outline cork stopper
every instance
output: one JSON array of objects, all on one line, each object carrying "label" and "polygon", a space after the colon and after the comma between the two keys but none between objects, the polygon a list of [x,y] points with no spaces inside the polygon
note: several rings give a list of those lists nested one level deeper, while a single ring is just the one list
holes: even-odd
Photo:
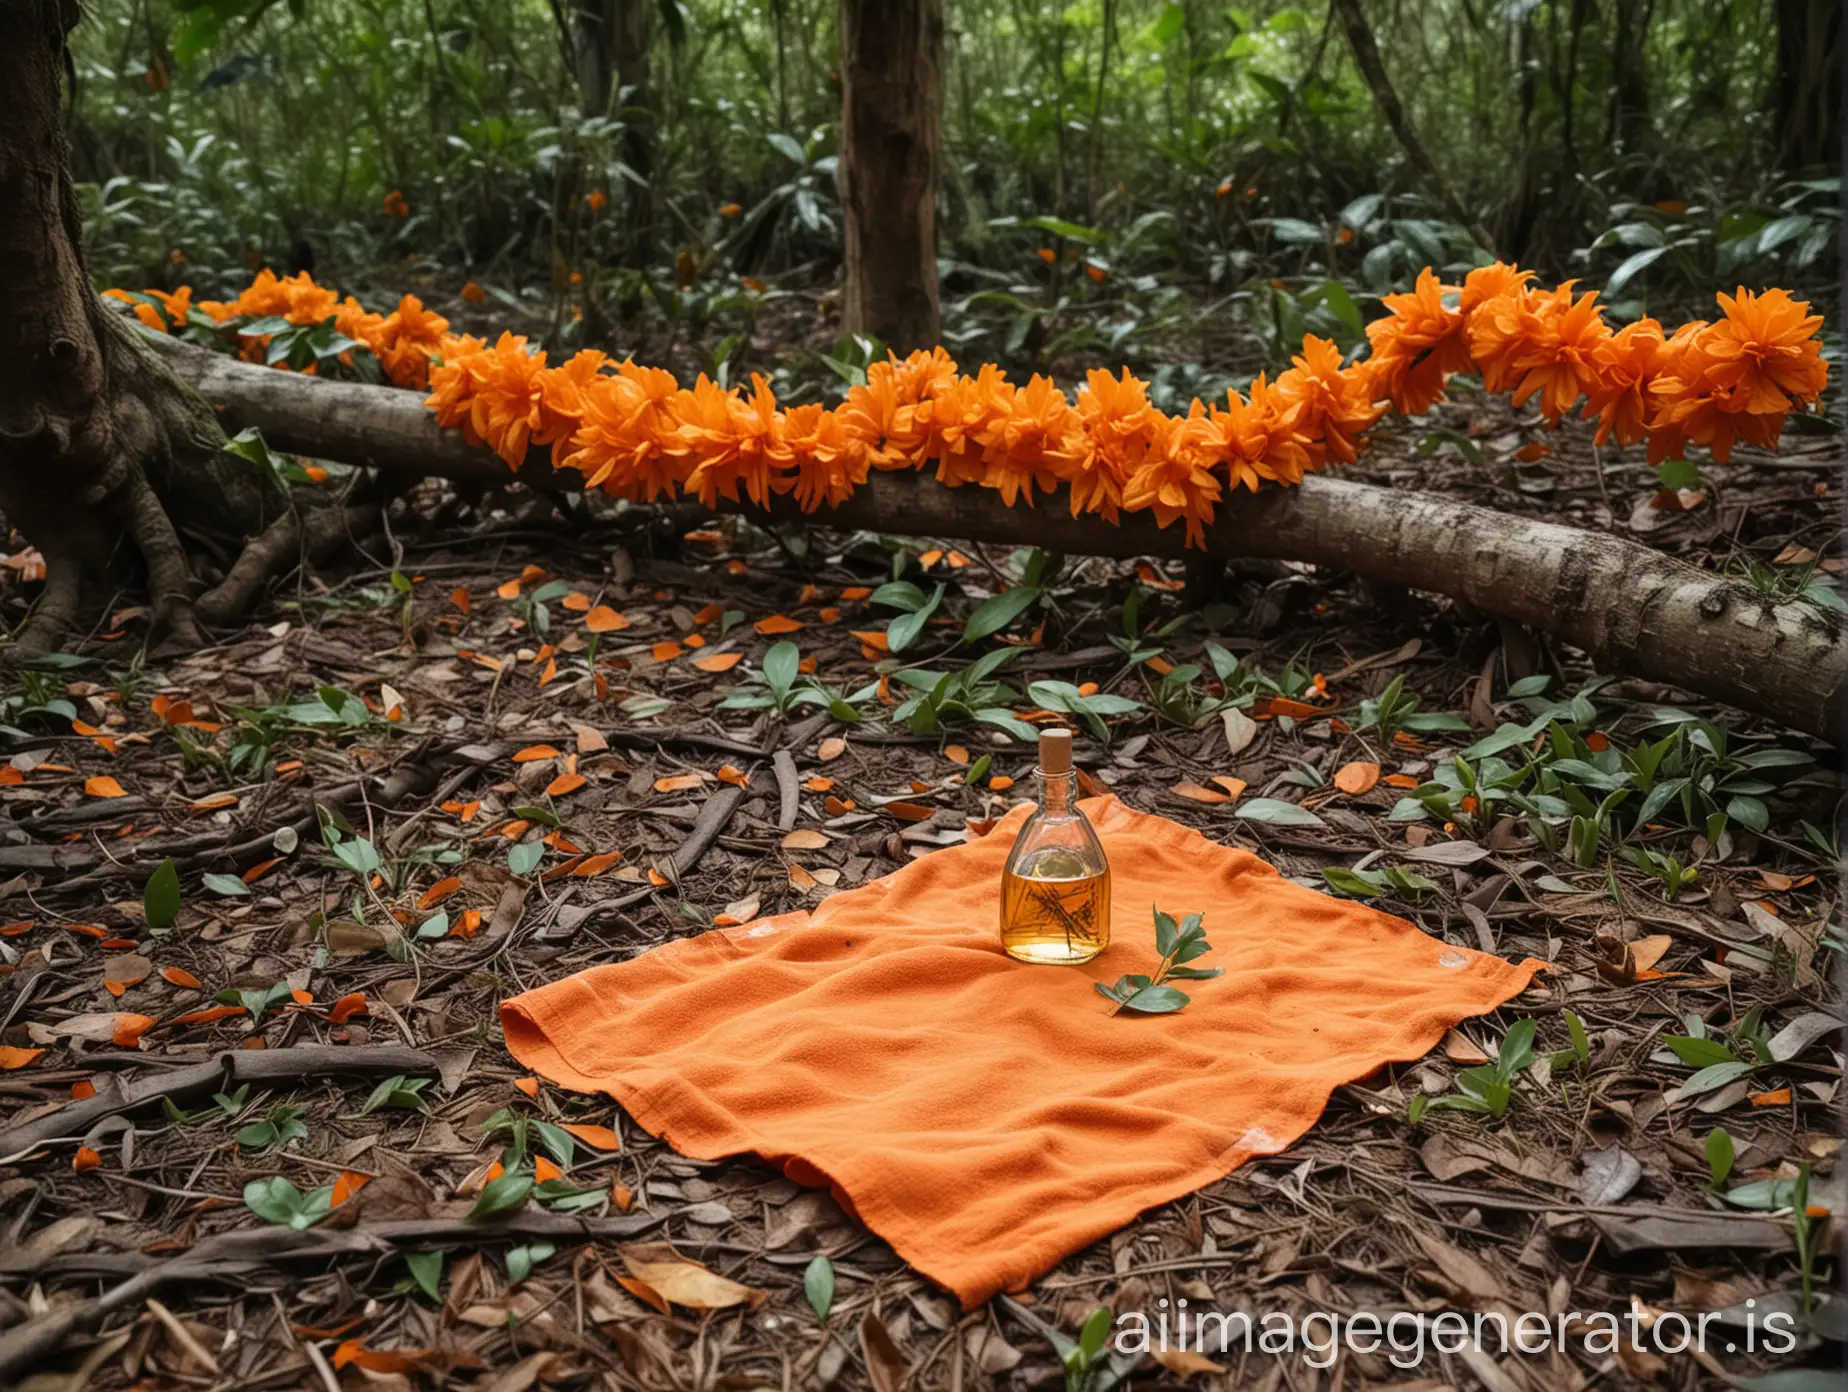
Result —
[{"label": "cork stopper", "polygon": [[1039,770],[1044,775],[1051,776],[1069,774],[1072,768],[1073,732],[1068,728],[1055,727],[1042,729],[1039,736],[1038,755]]}]

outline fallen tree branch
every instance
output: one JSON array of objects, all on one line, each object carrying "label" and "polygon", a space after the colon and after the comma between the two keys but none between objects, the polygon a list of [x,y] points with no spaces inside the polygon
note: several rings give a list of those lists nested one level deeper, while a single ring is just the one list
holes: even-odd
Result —
[{"label": "fallen tree branch", "polygon": [[76,1253],[27,1269],[11,1261],[0,1265],[0,1272],[97,1276],[135,1273],[96,1299],[61,1307],[0,1334],[0,1386],[12,1386],[14,1378],[47,1357],[74,1336],[98,1328],[112,1312],[136,1306],[170,1285],[207,1280],[234,1281],[299,1263],[391,1254],[405,1247],[536,1239],[581,1243],[633,1237],[660,1224],[665,1214],[644,1213],[618,1217],[582,1218],[530,1209],[491,1219],[443,1218],[393,1220],[341,1230],[324,1227],[298,1233],[273,1227],[217,1235],[174,1257],[157,1262],[139,1253]]},{"label": "fallen tree branch", "polygon": [[165,1099],[179,1102],[244,1084],[267,1085],[336,1074],[383,1078],[401,1074],[436,1073],[436,1059],[421,1051],[396,1047],[351,1047],[320,1045],[300,1045],[279,1049],[227,1051],[205,1062],[119,1086],[113,1079],[88,1099],[73,1102],[49,1114],[0,1131],[0,1157],[15,1158],[41,1144],[58,1139],[81,1138],[100,1122]]},{"label": "fallen tree branch", "polygon": [[[1204,554],[1229,559],[1259,557],[1330,567],[1379,583],[1454,596],[1486,613],[1519,621],[1580,649],[1600,668],[1671,684],[1839,743],[1848,679],[1848,639],[1833,619],[1804,604],[1773,604],[1751,588],[1622,538],[1528,519],[1432,495],[1314,475],[1295,488],[1271,488],[1222,500]],[[258,426],[273,449],[344,462],[476,482],[509,479],[500,460],[438,426],[415,393],[265,370],[169,342],[176,372],[236,424]],[[1071,518],[1062,493],[1041,498],[1033,509],[1004,507],[990,489],[945,487],[921,472],[877,472],[841,506],[804,515],[785,497],[771,510],[772,519],[1113,556],[1186,557],[1181,528],[1161,529],[1148,513],[1125,513],[1116,527],[1094,517]],[[527,468],[550,469],[536,454]]]}]

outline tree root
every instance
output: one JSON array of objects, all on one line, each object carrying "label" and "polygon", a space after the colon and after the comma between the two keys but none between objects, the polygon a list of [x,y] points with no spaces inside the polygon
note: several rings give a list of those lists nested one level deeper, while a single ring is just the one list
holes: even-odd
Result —
[{"label": "tree root", "polygon": [[183,547],[168,514],[144,475],[135,469],[112,496],[113,507],[127,536],[134,541],[147,564],[149,597],[156,624],[174,642],[190,649],[204,646],[207,640],[195,616],[192,598],[192,577]]},{"label": "tree root", "polygon": [[364,532],[377,516],[377,508],[367,504],[330,505],[307,512],[293,508],[248,543],[224,579],[196,602],[194,608],[205,623],[224,625],[249,608],[268,581],[293,566],[323,558],[347,537]]}]

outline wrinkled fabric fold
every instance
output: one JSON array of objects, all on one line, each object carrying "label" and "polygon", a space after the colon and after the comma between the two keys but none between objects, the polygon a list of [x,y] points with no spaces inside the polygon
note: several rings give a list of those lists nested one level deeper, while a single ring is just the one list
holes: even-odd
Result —
[{"label": "wrinkled fabric fold", "polygon": [[[1085,803],[1112,865],[1114,943],[1084,968],[1028,966],[1004,957],[997,938],[1001,869],[1027,808],[1017,808],[987,837],[934,853],[880,880],[829,897],[815,909],[669,943],[631,960],[588,970],[503,1003],[507,1045],[525,1066],[561,1086],[613,1095],[640,1125],[696,1159],[754,1153],[806,1183],[826,1183],[905,1259],[972,1307],[1000,1290],[1019,1290],[1066,1256],[1152,1208],[1222,1177],[1253,1156],[1283,1151],[1317,1121],[1333,1089],[1391,1062],[1419,1058],[1453,1025],[1515,997],[1538,969],[1444,943],[1391,916],[1290,883],[1260,858],[1107,798]],[[1092,983],[1154,968],[1152,908],[1203,913],[1221,979],[1189,984],[1192,1004],[1174,1016],[1110,1018]]]}]

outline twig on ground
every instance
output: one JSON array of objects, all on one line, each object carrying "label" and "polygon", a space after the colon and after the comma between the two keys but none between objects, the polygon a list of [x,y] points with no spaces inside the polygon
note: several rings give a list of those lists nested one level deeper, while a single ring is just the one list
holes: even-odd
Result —
[{"label": "twig on ground", "polygon": [[204,1063],[126,1084],[101,1087],[93,1097],[73,1103],[43,1117],[0,1131],[0,1155],[11,1160],[41,1144],[62,1138],[80,1138],[101,1121],[165,1099],[176,1102],[215,1091],[229,1091],[240,1083],[267,1084],[337,1074],[374,1077],[437,1072],[436,1059],[423,1051],[392,1047],[348,1047],[324,1045],[301,1045],[283,1049],[227,1051]]}]

